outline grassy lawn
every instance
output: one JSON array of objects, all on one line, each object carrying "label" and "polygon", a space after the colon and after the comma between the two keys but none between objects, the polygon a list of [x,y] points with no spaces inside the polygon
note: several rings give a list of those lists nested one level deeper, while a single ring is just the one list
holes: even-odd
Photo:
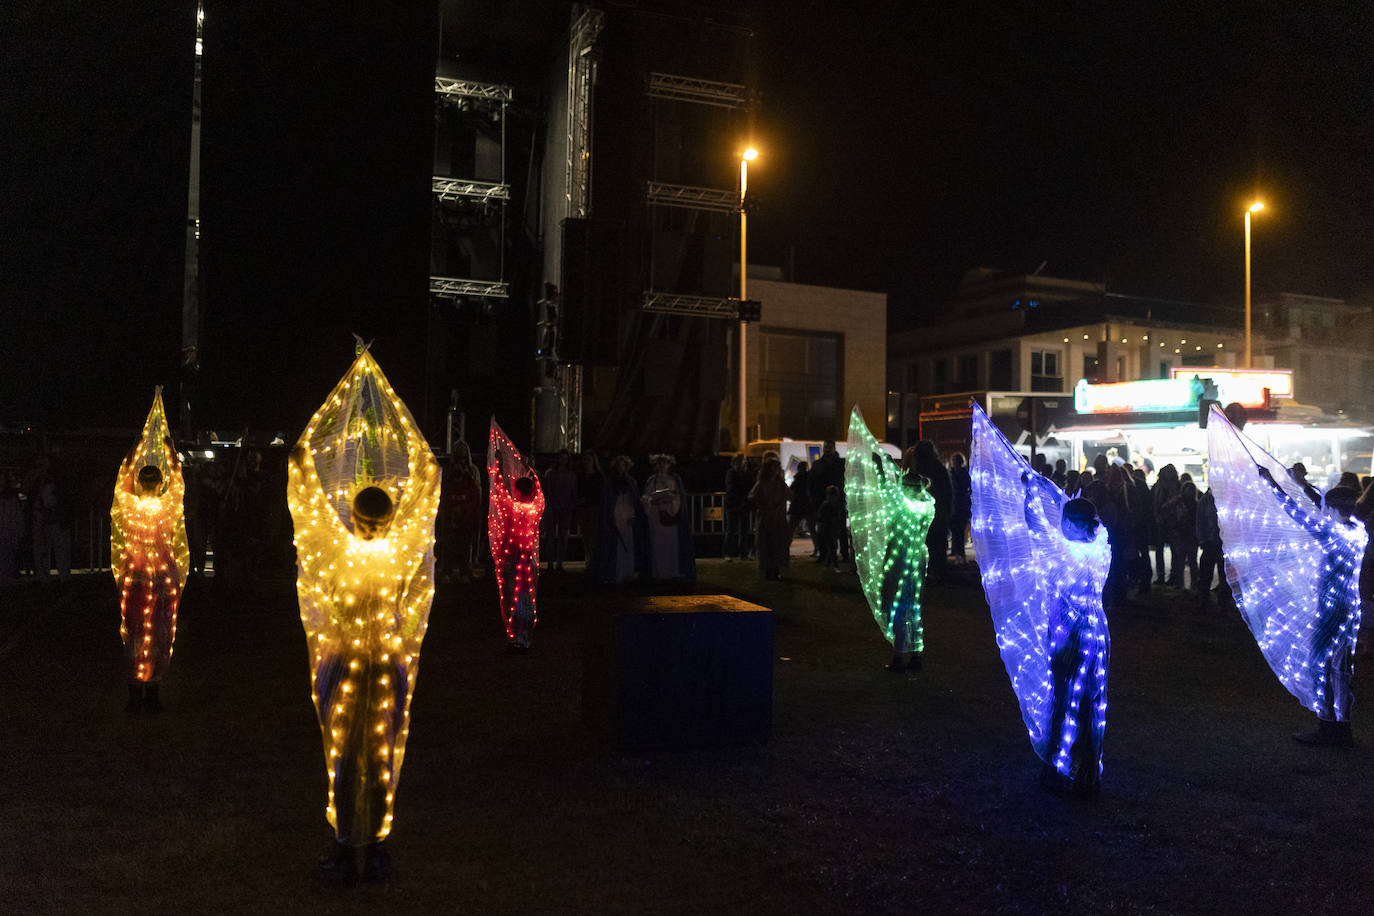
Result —
[{"label": "grassy lawn", "polygon": [[765,582],[754,565],[702,562],[697,592],[732,594],[776,609],[774,738],[764,746],[618,756],[600,745],[579,720],[583,617],[607,598],[575,573],[545,575],[533,654],[506,656],[492,582],[441,587],[425,643],[391,843],[398,874],[389,885],[340,890],[318,885],[310,868],[328,844],[323,756],[309,691],[305,646],[291,581],[263,582],[254,597],[228,598],[202,580],[188,587],[160,716],[125,713],[115,588],[108,576],[78,577],[64,585],[27,585],[0,595],[0,911],[19,913],[245,912],[572,913],[858,912],[1061,913],[1368,913],[1374,884],[1374,718],[1357,718],[1355,750],[1303,749],[1287,736],[1314,723],[1269,673],[1238,615],[1199,614],[1170,590],[1113,618],[1104,793],[1091,803],[1046,795],[995,644],[980,588],[931,588],[926,596],[926,670],[897,676],[882,669],[888,653],[851,574],[833,574],[800,559],[783,582]]}]

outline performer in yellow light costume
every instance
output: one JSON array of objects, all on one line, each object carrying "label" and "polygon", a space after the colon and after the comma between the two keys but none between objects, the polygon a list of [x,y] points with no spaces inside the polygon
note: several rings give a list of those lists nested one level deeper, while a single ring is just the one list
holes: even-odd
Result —
[{"label": "performer in yellow light costume", "polygon": [[391,874],[390,858],[382,843],[391,830],[394,795],[402,763],[420,650],[433,597],[434,527],[440,496],[440,469],[413,418],[365,347],[313,418],[289,456],[288,502],[294,525],[298,567],[298,601],[309,647],[313,697],[321,726],[329,783],[328,819],[336,834],[335,850],[320,866],[325,878],[347,882],[356,877],[355,847],[365,847],[364,879],[382,880]]},{"label": "performer in yellow light costume", "polygon": [[111,511],[111,554],[113,575],[121,591],[121,635],[124,641],[129,685],[129,709],[161,710],[157,688],[169,665],[175,633],[178,604],[189,569],[189,551],[183,511],[184,483],[177,453],[167,432],[164,409],[158,386],[139,441],[131,449],[119,469]]}]

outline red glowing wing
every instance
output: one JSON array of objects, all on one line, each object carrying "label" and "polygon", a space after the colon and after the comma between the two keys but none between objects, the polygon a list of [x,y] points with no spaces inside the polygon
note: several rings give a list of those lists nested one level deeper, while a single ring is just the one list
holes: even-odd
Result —
[{"label": "red glowing wing", "polygon": [[499,562],[510,548],[510,528],[513,511],[515,482],[525,476],[535,481],[537,499],[542,502],[542,492],[539,488],[537,475],[533,474],[524,458],[493,417],[490,426],[487,466],[490,485],[488,525],[489,538],[493,556]]}]

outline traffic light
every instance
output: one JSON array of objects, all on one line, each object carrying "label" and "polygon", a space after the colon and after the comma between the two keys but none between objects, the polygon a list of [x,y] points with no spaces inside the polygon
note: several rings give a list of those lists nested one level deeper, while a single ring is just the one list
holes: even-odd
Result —
[{"label": "traffic light", "polygon": [[756,300],[746,299],[744,300],[739,300],[737,305],[738,317],[740,321],[751,321],[756,322],[760,320],[761,312],[761,300]]}]

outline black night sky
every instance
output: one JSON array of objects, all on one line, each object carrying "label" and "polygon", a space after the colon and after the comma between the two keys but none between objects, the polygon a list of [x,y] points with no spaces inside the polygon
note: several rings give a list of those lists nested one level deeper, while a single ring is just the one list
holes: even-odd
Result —
[{"label": "black night sky", "polygon": [[[893,327],[917,323],[954,290],[963,271],[981,265],[1107,282],[1117,292],[1235,305],[1242,290],[1242,204],[1258,192],[1269,207],[1255,223],[1255,288],[1374,300],[1374,54],[1374,7],[1369,4],[1101,4],[760,2],[753,5],[761,102],[756,138],[764,156],[752,169],[751,261],[784,264],[793,248],[798,281],[890,291]],[[438,25],[423,4],[297,2],[245,2],[207,10],[203,203],[220,299],[207,303],[206,386],[224,423],[301,424],[344,368],[352,330],[372,337],[406,399],[419,396],[422,343],[428,230],[429,69]],[[175,384],[195,3],[181,0],[139,3],[137,14],[85,2],[20,0],[0,13],[0,303],[0,422],[30,421],[57,426],[133,426],[142,416],[153,383]],[[505,11],[540,10],[543,21],[559,21],[567,4],[518,2]]]}]

